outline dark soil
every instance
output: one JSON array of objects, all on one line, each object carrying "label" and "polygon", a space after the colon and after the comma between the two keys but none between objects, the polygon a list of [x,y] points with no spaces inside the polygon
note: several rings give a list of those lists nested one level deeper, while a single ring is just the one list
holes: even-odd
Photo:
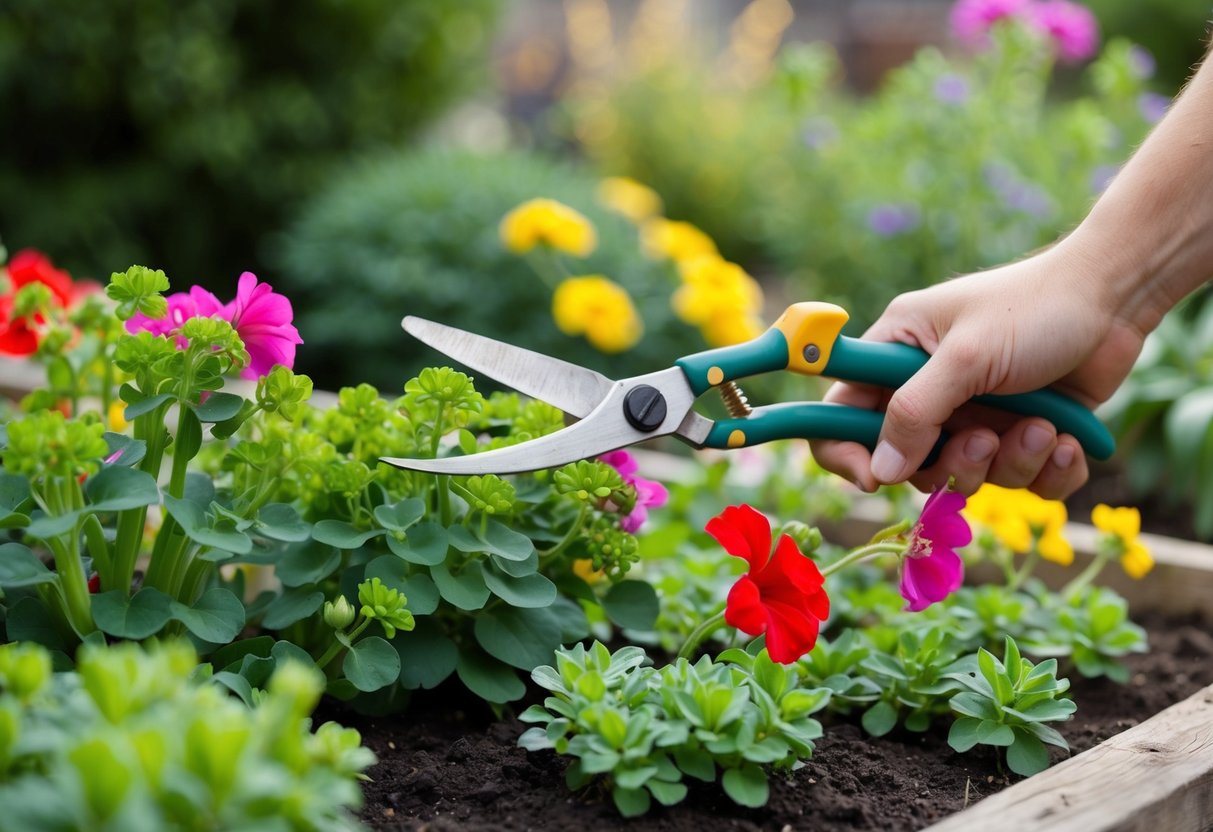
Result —
[{"label": "dark soil", "polygon": [[[873,740],[852,723],[828,724],[813,758],[800,770],[772,780],[771,798],[765,809],[749,810],[736,806],[715,786],[693,784],[687,800],[675,808],[656,807],[644,818],[625,822],[615,811],[608,792],[593,788],[571,794],[564,785],[564,762],[553,752],[528,753],[515,745],[525,726],[510,716],[497,722],[483,705],[442,690],[417,700],[403,717],[371,718],[342,713],[325,714],[359,729],[381,762],[370,770],[363,819],[376,829],[439,832],[450,830],[688,830],[809,830],[825,832],[848,830],[912,830],[922,828],[1002,788],[1017,777],[1000,774],[993,753],[955,754],[947,745],[942,730],[926,736],[904,733]],[[1146,719],[1213,682],[1213,636],[1208,623],[1195,618],[1165,620],[1157,617],[1142,622],[1150,632],[1151,653],[1129,658],[1133,678],[1126,686],[1074,677],[1073,696],[1080,706],[1076,717],[1061,728],[1076,754]]]}]

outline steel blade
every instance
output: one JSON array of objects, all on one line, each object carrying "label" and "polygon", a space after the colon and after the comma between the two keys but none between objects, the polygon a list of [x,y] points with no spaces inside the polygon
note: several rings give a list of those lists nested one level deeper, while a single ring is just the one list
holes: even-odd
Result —
[{"label": "steel blade", "polygon": [[[615,382],[598,408],[577,423],[551,434],[516,445],[466,456],[437,459],[382,458],[383,462],[405,469],[455,475],[519,473],[555,467],[579,460],[593,457],[652,438],[676,433],[694,445],[700,445],[706,438],[712,422],[691,410],[695,397],[681,370],[675,367],[655,373]],[[632,426],[624,416],[624,401],[630,391],[640,385],[650,385],[660,391],[665,399],[666,416],[657,428],[651,431],[642,431]]]},{"label": "steel blade", "polygon": [[547,402],[573,417],[584,418],[605,399],[615,382],[598,373],[575,364],[422,318],[408,316],[403,319],[402,326],[406,332],[471,369],[497,380],[526,395]]}]

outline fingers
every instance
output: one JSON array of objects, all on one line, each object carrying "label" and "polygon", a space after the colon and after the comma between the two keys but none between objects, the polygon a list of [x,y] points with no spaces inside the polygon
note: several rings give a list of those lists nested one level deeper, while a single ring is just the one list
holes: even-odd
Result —
[{"label": "fingers", "polygon": [[929,468],[921,470],[911,477],[910,482],[920,490],[929,492],[944,487],[951,477],[955,482],[955,489],[966,495],[974,493],[988,477],[990,469],[1000,446],[999,436],[991,429],[983,427],[973,427],[954,434],[944,446],[937,461]]},{"label": "fingers", "polygon": [[1059,437],[1058,444],[1029,488],[1046,499],[1062,500],[1068,497],[1087,481],[1089,473],[1084,453],[1076,438],[1066,435]]},{"label": "fingers", "polygon": [[[810,444],[812,454],[821,466],[826,470],[848,479],[866,492],[875,491],[879,484],[871,474],[871,455],[867,448],[857,443],[829,440],[812,440]],[[838,383],[831,386],[823,398],[824,401],[872,410],[880,409],[886,394],[880,388],[863,385]]]},{"label": "fingers", "polygon": [[975,377],[978,355],[964,342],[944,342],[928,362],[889,398],[879,442],[872,456],[871,475],[880,483],[894,483],[908,479],[920,466],[931,450],[945,422],[975,394],[978,381]]},{"label": "fingers", "polygon": [[1001,450],[990,467],[989,479],[996,484],[1009,488],[1025,488],[1031,485],[1041,473],[1058,444],[1058,438],[1054,426],[1046,420],[1038,418],[1025,418],[1015,423],[1002,435]]}]

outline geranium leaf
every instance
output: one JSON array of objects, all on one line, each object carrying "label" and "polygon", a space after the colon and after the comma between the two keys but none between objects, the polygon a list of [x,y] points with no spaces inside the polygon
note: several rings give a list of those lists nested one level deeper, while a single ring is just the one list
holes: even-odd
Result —
[{"label": "geranium leaf", "polygon": [[244,403],[244,399],[238,395],[221,392],[212,392],[203,403],[190,407],[199,421],[209,423],[213,423],[225,421],[234,417],[239,413]]},{"label": "geranium leaf", "polygon": [[[154,410],[161,405],[173,400],[174,396],[170,394],[159,394],[159,395],[142,398],[129,404],[123,415],[125,420],[132,421],[141,416]],[[128,395],[142,395],[129,385],[122,385],[123,399],[129,401]]]},{"label": "geranium leaf", "polygon": [[478,643],[491,656],[520,669],[529,671],[538,666],[554,664],[554,651],[559,648],[561,635],[559,620],[547,610],[501,607],[477,618],[473,629]]},{"label": "geranium leaf", "polygon": [[588,637],[591,633],[589,621],[584,609],[577,601],[564,597],[558,596],[552,605],[547,609],[557,618],[561,631],[561,644],[568,644]]},{"label": "geranium leaf", "polygon": [[483,550],[492,554],[511,561],[524,561],[534,552],[534,544],[528,537],[509,528],[496,520],[489,520],[485,527],[483,536],[477,535],[483,546]]},{"label": "geranium leaf", "polygon": [[221,644],[232,641],[239,633],[245,624],[245,609],[240,600],[231,592],[222,588],[213,588],[205,592],[191,607],[175,601],[170,606],[170,611],[174,619],[181,622],[192,634],[206,642]]},{"label": "geranium leaf", "polygon": [[1039,772],[1048,767],[1048,751],[1040,740],[1023,729],[1015,729],[1015,741],[1007,749],[1007,764],[1012,771],[1023,776],[1030,776]]},{"label": "geranium leaf", "polygon": [[603,599],[602,604],[607,616],[618,626],[641,631],[649,631],[653,629],[659,612],[658,598],[653,587],[648,582],[624,580],[610,588]]},{"label": "geranium leaf", "polygon": [[255,527],[260,534],[277,541],[295,543],[306,541],[311,537],[312,525],[301,519],[295,507],[282,503],[270,503],[261,508],[256,516]]},{"label": "geranium leaf", "polygon": [[375,636],[358,640],[344,657],[342,669],[345,676],[359,691],[368,692],[378,690],[396,681],[400,675],[400,656],[386,640]]},{"label": "geranium leaf", "polygon": [[472,561],[465,566],[461,573],[454,575],[449,572],[445,564],[430,566],[430,574],[443,599],[462,610],[471,611],[482,609],[491,594],[485,582],[482,567],[478,561]]},{"label": "geranium leaf", "polygon": [[438,623],[428,619],[421,619],[416,622],[415,630],[408,632],[399,632],[392,643],[400,657],[400,682],[407,689],[432,689],[451,675],[455,670],[459,657],[458,648]]},{"label": "geranium leaf", "polygon": [[879,701],[866,711],[861,718],[861,722],[864,728],[871,736],[878,737],[885,735],[896,725],[897,713],[894,707],[886,701]]},{"label": "geranium leaf", "polygon": [[425,502],[419,498],[409,498],[392,505],[381,505],[376,507],[374,511],[374,517],[379,524],[390,531],[404,531],[418,521],[425,513]]},{"label": "geranium leaf", "polygon": [[142,460],[146,453],[146,442],[142,440],[137,440],[123,434],[106,431],[103,435],[108,447],[107,459],[117,453],[121,454],[111,463],[106,464],[124,467],[132,467]]},{"label": "geranium leaf", "polygon": [[440,598],[440,594],[431,577],[422,571],[408,576],[406,564],[397,557],[386,555],[369,562],[366,567],[364,579],[378,578],[387,586],[403,593],[407,599],[407,609],[416,616],[428,615],[436,611]]},{"label": "geranium leaf", "polygon": [[461,652],[457,664],[456,671],[463,684],[476,695],[489,702],[501,704],[522,698],[526,690],[525,684],[510,667],[497,661],[475,650],[468,649]]},{"label": "geranium leaf", "polygon": [[19,543],[11,542],[0,545],[0,587],[11,588],[36,585],[55,581],[58,577],[47,568],[29,548]]},{"label": "geranium leaf", "polygon": [[527,608],[542,608],[549,607],[557,597],[557,588],[548,578],[541,574],[535,573],[525,577],[517,578],[500,571],[491,564],[484,571],[484,580],[491,592],[514,607]]},{"label": "geranium leaf", "polygon": [[130,597],[118,590],[92,595],[92,607],[95,624],[106,634],[119,638],[141,640],[158,633],[171,618],[170,608],[171,598],[152,587],[144,587]]},{"label": "geranium leaf", "polygon": [[316,541],[345,550],[357,549],[368,541],[385,533],[384,529],[374,529],[367,531],[360,531],[350,523],[330,519],[317,522],[312,531],[312,536]]},{"label": "geranium leaf", "polygon": [[[169,494],[164,494],[165,509],[177,522],[187,537],[199,544],[239,555],[248,555],[252,550],[252,541],[246,534],[233,528],[219,528],[212,525],[211,520],[202,506],[190,500],[176,498]],[[220,521],[228,524],[227,520]]]},{"label": "geranium leaf", "polygon": [[68,647],[57,627],[56,619],[39,597],[23,597],[8,609],[5,623],[8,639],[13,642],[26,641],[37,643],[53,650],[67,651]]},{"label": "geranium leaf", "polygon": [[271,630],[280,630],[317,612],[325,601],[325,594],[311,585],[289,588],[266,607],[261,626]]},{"label": "geranium leaf", "polygon": [[757,765],[746,764],[738,768],[730,769],[722,776],[722,785],[726,793],[736,803],[751,808],[758,808],[764,806],[769,798],[769,786],[766,774]]},{"label": "geranium leaf", "polygon": [[275,567],[275,574],[285,586],[292,587],[318,583],[338,569],[341,563],[341,552],[328,545],[320,545],[311,542],[291,547],[280,559]]},{"label": "geranium leaf", "polygon": [[410,563],[431,566],[441,563],[446,559],[448,547],[448,533],[446,528],[435,522],[425,522],[413,526],[406,534],[405,540],[401,541],[389,534],[387,538],[388,547],[396,556]]},{"label": "geranium leaf", "polygon": [[119,511],[159,503],[160,493],[155,480],[151,475],[141,470],[114,466],[104,468],[85,483],[85,493],[90,503],[88,510],[108,512]]}]

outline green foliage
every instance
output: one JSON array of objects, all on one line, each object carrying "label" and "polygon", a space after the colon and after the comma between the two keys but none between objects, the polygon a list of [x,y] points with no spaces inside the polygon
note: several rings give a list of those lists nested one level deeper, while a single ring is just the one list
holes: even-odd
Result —
[{"label": "green foliage", "polygon": [[1051,604],[1042,608],[1023,648],[1035,656],[1069,657],[1078,672],[1087,677],[1107,676],[1122,685],[1129,680],[1129,670],[1120,660],[1128,654],[1145,652],[1148,648],[1144,629],[1128,620],[1128,603],[1112,590],[1100,587],[1090,587],[1067,598],[1058,598]]},{"label": "green foliage", "polygon": [[627,818],[646,813],[654,799],[666,806],[680,803],[687,794],[684,776],[715,783],[718,773],[724,790],[735,803],[750,807],[764,806],[770,794],[765,766],[785,770],[810,757],[822,726],[810,715],[824,707],[831,693],[825,689],[798,689],[795,672],[771,661],[764,650],[756,656],[732,650],[716,662],[705,656],[693,664],[684,659],[659,670],[650,666],[643,649],[628,646],[613,653],[597,641],[589,650],[580,645],[556,654],[556,666],[536,667],[531,678],[553,694],[522,713],[521,720],[540,724],[524,733],[518,743],[529,750],[551,748],[575,758],[565,774],[570,789],[584,788],[599,774],[607,778],[616,807]]},{"label": "green foliage", "polygon": [[1044,723],[1069,719],[1077,708],[1072,700],[1060,697],[1069,687],[1068,680],[1056,678],[1057,662],[1053,658],[1036,665],[1022,657],[1014,640],[1006,637],[1002,662],[983,647],[965,669],[948,674],[966,688],[949,699],[949,705],[958,717],[950,729],[948,741],[952,748],[963,753],[980,744],[1005,747],[1008,767],[1017,774],[1028,776],[1048,767],[1046,743],[1068,750],[1068,744],[1056,730]]},{"label": "green foliage", "polygon": [[1213,306],[1205,296],[1168,315],[1148,338],[1129,377],[1106,404],[1106,418],[1122,446],[1127,480],[1136,495],[1159,495],[1171,505],[1192,505],[1194,530],[1204,539],[1213,538]]},{"label": "green foliage", "polygon": [[0,645],[0,799],[5,807],[4,828],[149,829],[250,828],[267,826],[293,830],[353,830],[361,828],[349,811],[360,806],[359,776],[375,759],[355,731],[328,722],[312,733],[309,718],[323,687],[318,673],[290,662],[275,671],[252,709],[225,694],[219,685],[194,681],[197,659],[191,647],[169,642],[145,651],[133,644],[85,647],[80,653],[78,671],[50,676],[50,656],[44,649],[26,645]]},{"label": "green foliage", "polygon": [[862,718],[863,727],[875,737],[889,733],[900,720],[909,731],[925,732],[936,717],[946,712],[946,699],[943,695],[951,692],[955,685],[947,677],[959,655],[954,641],[942,626],[929,626],[920,630],[902,630],[887,651],[876,650],[860,661],[860,666],[881,689],[879,700],[866,709]]},{"label": "green foliage", "polygon": [[1209,4],[1203,0],[1175,0],[1146,7],[1131,0],[1087,0],[1086,4],[1097,14],[1103,32],[1108,38],[1129,37],[1149,50],[1158,64],[1159,79],[1168,94],[1174,92],[1190,77],[1193,67],[1207,53],[1205,35],[1210,15]]},{"label": "green foliage", "polygon": [[[310,201],[275,251],[284,289],[297,301],[299,331],[306,333],[307,347],[299,353],[302,368],[330,389],[357,377],[389,390],[433,360],[399,330],[404,314],[421,316],[554,355],[618,377],[668,366],[672,358],[703,347],[692,329],[674,321],[668,302],[675,284],[664,267],[641,257],[635,228],[596,205],[596,177],[582,169],[521,153],[481,155],[417,150],[372,160],[333,181],[330,187]],[[580,340],[560,334],[551,317],[552,289],[538,278],[527,260],[506,250],[498,237],[498,225],[507,211],[538,195],[558,200],[585,214],[597,227],[600,247],[584,261],[565,261],[575,274],[603,274],[629,290],[645,323],[645,336],[631,352],[607,359]],[[332,304],[333,292],[339,288],[343,301]]]},{"label": "green foliage", "polygon": [[106,296],[118,303],[114,313],[119,320],[128,320],[136,314],[142,314],[146,317],[156,319],[163,318],[167,311],[167,303],[162,294],[170,289],[168,278],[162,270],[154,270],[141,266],[132,266],[124,273],[112,273],[110,282],[105,289]]},{"label": "green foliage", "polygon": [[172,273],[202,275],[211,287],[257,265],[249,259],[266,236],[279,228],[290,205],[312,193],[353,154],[405,141],[481,80],[498,3],[486,0],[451,5],[383,0],[310,4],[240,0],[125,0],[96,4],[82,0],[9,0],[0,16],[0,89],[8,121],[32,126],[0,138],[0,153],[14,164],[0,176],[0,224],[9,243],[52,251],[74,272],[108,269],[119,263],[156,262]]},{"label": "green foliage", "polygon": [[366,618],[378,621],[389,639],[394,638],[397,630],[412,630],[414,626],[413,616],[405,607],[407,599],[399,590],[385,586],[377,576],[359,585],[358,590],[358,597],[361,605],[360,614]]}]

